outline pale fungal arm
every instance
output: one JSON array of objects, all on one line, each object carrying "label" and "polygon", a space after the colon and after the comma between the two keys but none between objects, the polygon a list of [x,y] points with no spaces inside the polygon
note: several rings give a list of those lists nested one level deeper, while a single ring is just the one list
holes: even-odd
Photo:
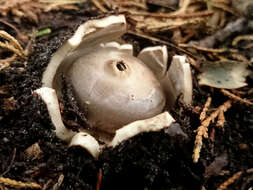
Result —
[{"label": "pale fungal arm", "polygon": [[39,89],[38,89],[35,91],[34,92],[40,96],[45,103],[47,107],[49,114],[50,117],[52,122],[55,127],[55,132],[57,137],[64,141],[70,141],[70,140],[76,133],[71,130],[67,129],[63,123],[62,119],[61,118],[61,114],[60,112],[58,99],[54,89],[52,89],[47,87],[43,87]]},{"label": "pale fungal arm", "polygon": [[46,105],[52,122],[55,127],[55,132],[57,137],[62,140],[65,141],[70,142],[69,146],[80,146],[85,149],[95,158],[97,158],[100,152],[99,145],[96,139],[88,134],[89,133],[81,132],[73,132],[73,131],[66,128],[62,121],[60,112],[59,107],[59,103],[54,89],[43,87],[41,88],[36,90],[35,93],[40,96]]},{"label": "pale fungal arm", "polygon": [[72,138],[70,143],[69,146],[71,147],[75,146],[79,146],[83,148],[89,152],[93,157],[97,159],[99,155],[100,151],[100,146],[97,140],[89,134],[85,132],[79,132]]},{"label": "pale fungal arm", "polygon": [[167,70],[168,64],[167,66],[168,58],[168,54],[166,46],[155,46],[153,47],[149,47],[145,48],[138,54],[137,58],[143,61],[153,72],[159,80],[160,79],[165,76],[165,74]]},{"label": "pale fungal arm", "polygon": [[123,141],[142,133],[146,132],[150,132],[159,131],[170,126],[175,120],[173,118],[167,111],[149,119],[136,121],[129,124],[117,130],[115,135],[113,139],[109,144],[109,146],[115,147],[116,146]]},{"label": "pale fungal arm", "polygon": [[185,56],[174,55],[172,61],[166,76],[162,82],[162,85],[164,85],[167,94],[170,98],[168,103],[173,105],[180,94],[182,94],[183,98],[183,102],[186,104],[191,104],[192,102],[192,79],[190,65],[187,61]]},{"label": "pale fungal arm", "polygon": [[166,128],[171,126],[171,124],[175,121],[172,117],[168,112],[164,112],[154,117],[149,119],[136,121],[124,126],[120,129],[117,130],[115,135],[112,141],[107,144],[106,146],[102,145],[99,145],[96,139],[87,133],[83,132],[80,132],[75,135],[72,139],[70,143],[70,146],[78,146],[82,147],[88,151],[93,157],[97,159],[101,150],[107,146],[111,147],[115,147],[121,143],[122,142],[142,133],[159,131]]},{"label": "pale fungal arm", "polygon": [[153,47],[148,47],[144,49],[139,53],[138,58],[144,62],[153,72],[160,81],[167,96],[167,104],[171,107],[173,106],[176,100],[181,93],[183,95],[183,99],[182,99],[185,104],[191,104],[192,100],[192,81],[190,65],[187,61],[185,56],[181,56],[177,55],[173,56],[172,62],[169,68],[168,65],[168,54],[166,46],[157,46]]}]

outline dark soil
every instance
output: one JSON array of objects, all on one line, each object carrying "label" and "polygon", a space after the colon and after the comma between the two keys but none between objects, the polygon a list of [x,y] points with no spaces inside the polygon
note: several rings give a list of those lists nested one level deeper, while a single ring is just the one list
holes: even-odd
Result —
[{"label": "dark soil", "polygon": [[[211,90],[207,88],[201,88],[194,82],[194,104],[192,108],[178,104],[171,112],[184,133],[174,134],[167,129],[159,132],[141,134],[126,141],[113,149],[109,148],[103,151],[98,160],[93,159],[86,151],[78,147],[67,148],[67,144],[57,139],[52,129],[54,128],[51,122],[45,104],[32,92],[40,87],[42,74],[52,55],[61,44],[68,39],[79,24],[99,15],[85,6],[78,11],[58,11],[42,14],[39,27],[28,22],[21,26],[20,31],[26,31],[32,27],[43,28],[49,27],[53,30],[51,34],[37,38],[32,44],[32,50],[27,63],[18,62],[0,72],[0,86],[7,85],[8,94],[0,95],[0,116],[4,117],[0,121],[0,175],[14,180],[39,183],[44,189],[53,189],[60,176],[65,176],[59,189],[96,189],[96,184],[101,180],[101,189],[144,189],[148,190],[187,189],[201,189],[202,184],[209,190],[215,189],[236,172],[245,170],[253,167],[253,108],[239,104],[234,102],[232,108],[225,113],[226,123],[223,129],[219,129],[211,125],[210,129],[215,135],[214,141],[204,139],[200,160],[196,165],[192,160],[192,154],[195,137],[194,130],[200,125],[199,114],[194,111],[194,106],[203,106],[208,96],[213,96],[212,106],[217,107],[227,100],[218,90]],[[227,189],[248,189],[253,186],[253,178],[248,174],[244,174],[232,185]],[[40,157],[34,159],[26,156],[24,151],[34,143],[38,143],[43,153]],[[137,50],[152,42],[127,34],[124,38],[133,43]],[[14,108],[4,106],[4,100],[14,96]],[[252,89],[252,79],[247,80]],[[173,55],[176,51],[168,47]],[[194,79],[196,82],[196,74],[193,70]],[[9,28],[1,27],[6,30],[11,32]],[[7,19],[11,22],[11,14]],[[102,172],[102,179],[98,177]],[[24,71],[18,69],[25,67]]]}]

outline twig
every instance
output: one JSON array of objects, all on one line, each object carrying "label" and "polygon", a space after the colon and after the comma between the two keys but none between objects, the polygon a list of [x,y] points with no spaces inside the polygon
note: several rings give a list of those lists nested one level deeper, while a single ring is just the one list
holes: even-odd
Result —
[{"label": "twig", "polygon": [[97,178],[96,190],[100,190],[102,181],[102,169],[99,169],[98,175]]},{"label": "twig", "polygon": [[184,0],[180,6],[180,9],[175,12],[177,13],[185,13],[185,12],[190,4],[192,0]]},{"label": "twig", "polygon": [[240,98],[240,97],[235,95],[227,90],[223,89],[221,89],[221,92],[225,95],[232,99],[232,100],[240,102],[242,104],[244,104],[248,106],[253,106],[253,102],[249,101],[250,100]]},{"label": "twig", "polygon": [[7,178],[3,178],[5,177],[0,176],[0,184],[2,184],[6,186],[9,186],[15,188],[28,188],[35,189],[39,189],[42,187],[39,184],[35,183],[28,183],[14,180]]},{"label": "twig", "polygon": [[193,156],[192,156],[194,164],[195,163],[197,163],[200,156],[200,152],[203,144],[202,139],[202,137],[208,138],[208,129],[210,122],[214,120],[218,115],[220,112],[224,112],[232,106],[231,101],[232,100],[227,100],[223,105],[219,106],[217,110],[213,112],[210,116],[203,121],[202,122],[200,126],[198,127],[196,131],[197,133],[194,145]]},{"label": "twig", "polygon": [[208,110],[210,106],[212,99],[213,98],[209,97],[208,98],[200,115],[200,119],[199,117],[200,121],[203,121],[206,117],[206,113]]},{"label": "twig", "polygon": [[[227,189],[227,187],[236,181],[243,173],[244,172],[240,171],[236,173],[235,174],[220,185],[217,189],[218,190],[223,190]],[[253,173],[253,168],[249,168],[251,169],[247,169],[246,172],[246,173],[250,174],[248,173]]]},{"label": "twig", "polygon": [[15,26],[8,22],[2,19],[0,19],[0,23],[1,22],[13,29],[17,34],[18,38],[22,40],[22,41],[26,41],[28,38],[28,37],[20,32]]},{"label": "twig", "polygon": [[107,13],[109,11],[97,0],[92,0],[93,4],[100,10],[104,13]]},{"label": "twig", "polygon": [[136,7],[142,9],[147,10],[147,7],[145,3],[143,3],[132,1],[120,1],[116,3],[120,6],[127,7]]},{"label": "twig", "polygon": [[51,179],[50,179],[43,185],[42,190],[44,190],[48,189],[48,188],[50,184],[50,182],[51,184],[53,180]]},{"label": "twig", "polygon": [[217,189],[218,190],[223,190],[227,189],[228,186],[233,183],[241,176],[243,172],[240,171],[240,172],[235,173],[234,175],[220,185]]},{"label": "twig", "polygon": [[53,190],[58,190],[60,187],[64,179],[64,175],[62,174],[61,174],[58,179],[57,183],[53,186]]},{"label": "twig", "polygon": [[139,32],[133,31],[129,31],[131,30],[127,31],[127,33],[143,38],[148,39],[152,41],[158,42],[164,44],[165,44],[178,50],[179,51],[180,51],[196,59],[197,59],[199,58],[195,56],[188,51],[184,50],[183,48],[179,47],[176,45],[167,41],[162,40],[158,38],[147,35]]},{"label": "twig", "polygon": [[189,63],[199,72],[203,72],[203,70],[200,65],[200,64],[195,61],[194,59],[189,56],[187,56]]},{"label": "twig", "polygon": [[222,10],[237,16],[239,15],[237,13],[233,11],[234,10],[228,7],[229,6],[222,4],[224,3],[212,3],[212,6],[216,8],[218,8]]},{"label": "twig", "polygon": [[11,160],[9,165],[7,169],[5,169],[7,170],[3,172],[2,175],[2,176],[9,172],[9,171],[11,168],[15,159],[16,153],[16,148],[14,148]]},{"label": "twig", "polygon": [[201,11],[192,13],[188,13],[182,14],[183,13],[178,14],[166,13],[153,13],[137,12],[131,12],[131,15],[138,16],[146,16],[162,18],[187,18],[198,17],[209,16],[213,14],[214,12],[215,11],[211,11],[207,10],[208,11]]},{"label": "twig", "polygon": [[233,52],[237,52],[237,50],[233,49],[216,49],[210,48],[200,47],[199,45],[189,44],[179,44],[179,47],[188,48],[193,48],[197,50],[207,52],[214,53],[218,53]]},{"label": "twig", "polygon": [[247,169],[246,172],[249,173],[253,173],[253,168],[249,168],[251,169]]},{"label": "twig", "polygon": [[215,3],[221,3],[229,5],[231,3],[230,0],[212,0],[213,5]]},{"label": "twig", "polygon": [[235,46],[237,45],[239,41],[244,40],[253,40],[253,35],[245,35],[241,36],[237,36],[232,42],[232,45]]},{"label": "twig", "polygon": [[62,6],[62,7],[67,8],[74,9],[78,9],[78,8],[73,6],[72,4],[84,3],[86,1],[84,0],[53,0],[55,1],[49,0],[37,0],[41,3],[47,3],[45,4],[47,5],[42,8],[47,12],[53,9],[54,8]]},{"label": "twig", "polygon": [[6,32],[2,30],[0,30],[0,37],[6,40],[5,44],[4,42],[0,42],[0,47],[7,49],[10,51],[11,51],[19,56],[24,59],[26,59],[25,53],[24,53],[23,49],[19,43],[16,39]]}]

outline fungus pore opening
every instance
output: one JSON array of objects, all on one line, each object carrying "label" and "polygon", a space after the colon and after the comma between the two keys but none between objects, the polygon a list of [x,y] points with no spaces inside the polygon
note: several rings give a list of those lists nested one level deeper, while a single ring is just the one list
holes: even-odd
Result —
[{"label": "fungus pore opening", "polygon": [[116,67],[117,67],[119,71],[123,71],[127,69],[127,68],[124,62],[122,61],[118,61],[116,65]]}]

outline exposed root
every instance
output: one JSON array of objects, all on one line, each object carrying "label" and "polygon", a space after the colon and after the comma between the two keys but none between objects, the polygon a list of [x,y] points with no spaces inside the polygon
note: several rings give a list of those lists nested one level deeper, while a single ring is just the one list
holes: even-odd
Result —
[{"label": "exposed root", "polygon": [[249,106],[253,106],[253,102],[249,101],[250,100],[240,98],[240,97],[235,95],[235,94],[232,93],[227,90],[223,89],[221,89],[221,91],[224,95],[229,97],[231,99],[245,105]]},{"label": "exposed root", "polygon": [[41,186],[39,184],[35,183],[31,182],[33,183],[28,183],[14,180],[7,178],[3,178],[5,177],[0,176],[0,184],[4,184],[3,185],[15,188],[24,188],[37,189],[41,189]]},{"label": "exposed root", "polygon": [[232,100],[228,100],[222,105],[217,108],[217,110],[212,113],[211,114],[210,116],[205,119],[197,129],[196,131],[197,133],[194,145],[193,156],[192,156],[194,164],[195,163],[197,163],[200,156],[200,152],[203,144],[202,139],[203,137],[208,138],[208,128],[210,124],[210,122],[214,121],[217,116],[218,116],[220,112],[224,112],[232,106],[231,101]]}]

